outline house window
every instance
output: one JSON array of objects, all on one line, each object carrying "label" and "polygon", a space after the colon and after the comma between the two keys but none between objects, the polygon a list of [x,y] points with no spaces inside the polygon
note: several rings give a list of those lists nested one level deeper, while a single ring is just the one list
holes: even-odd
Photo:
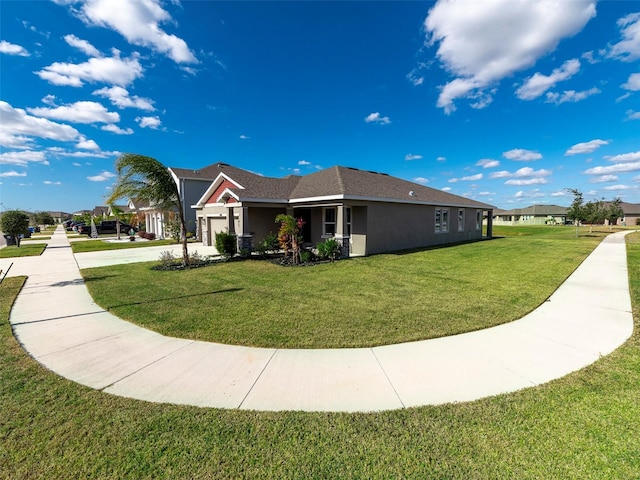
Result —
[{"label": "house window", "polygon": [[481,210],[477,210],[476,213],[476,230],[481,230],[482,226],[482,212]]},{"label": "house window", "polygon": [[441,209],[437,208],[435,211],[435,233],[444,233],[448,232],[448,217],[449,209]]},{"label": "house window", "polygon": [[323,219],[323,236],[334,236],[336,232],[336,208],[324,208]]},{"label": "house window", "polygon": [[460,232],[464,231],[465,209],[459,209],[458,214],[458,231]]}]

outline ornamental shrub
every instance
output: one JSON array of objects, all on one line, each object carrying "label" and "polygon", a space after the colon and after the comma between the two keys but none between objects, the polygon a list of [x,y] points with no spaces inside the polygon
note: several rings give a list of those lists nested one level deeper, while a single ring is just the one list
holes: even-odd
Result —
[{"label": "ornamental shrub", "polygon": [[215,232],[215,246],[218,252],[222,255],[228,259],[232,257],[236,254],[237,250],[237,240],[236,235],[231,233],[227,231]]},{"label": "ornamental shrub", "polygon": [[340,256],[340,252],[341,248],[339,243],[335,238],[330,238],[317,244],[318,256],[324,260],[328,259],[332,261],[336,260]]}]

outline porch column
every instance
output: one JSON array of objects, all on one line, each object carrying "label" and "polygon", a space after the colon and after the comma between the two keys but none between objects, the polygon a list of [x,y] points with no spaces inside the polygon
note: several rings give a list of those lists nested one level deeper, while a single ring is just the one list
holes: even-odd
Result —
[{"label": "porch column", "polygon": [[490,239],[492,238],[493,218],[493,211],[489,210],[487,214],[487,238]]},{"label": "porch column", "polygon": [[237,239],[238,241],[238,251],[241,252],[244,250],[251,252],[252,248],[252,236],[250,232],[249,219],[249,207],[240,207],[239,210],[239,230]]},{"label": "porch column", "polygon": [[341,246],[341,257],[345,258],[349,257],[350,253],[350,238],[348,234],[347,208],[344,204],[337,206],[336,231],[335,237]]},{"label": "porch column", "polygon": [[227,207],[227,229],[229,233],[235,233],[235,225],[234,212],[234,208],[232,207]]}]

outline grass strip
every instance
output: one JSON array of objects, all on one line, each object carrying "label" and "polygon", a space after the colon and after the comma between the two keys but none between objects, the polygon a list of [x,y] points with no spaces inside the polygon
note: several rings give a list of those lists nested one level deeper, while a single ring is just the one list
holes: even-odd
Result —
[{"label": "grass strip", "polygon": [[154,246],[171,245],[176,245],[177,243],[173,240],[168,239],[148,241],[137,238],[136,241],[122,242],[109,242],[98,239],[79,242],[71,242],[71,246],[73,253],[79,253],[99,251],[115,250],[135,248],[141,248]]},{"label": "grass strip", "polygon": [[38,256],[42,254],[46,248],[47,244],[34,243],[21,243],[20,248],[14,245],[5,247],[0,250],[0,258],[8,258],[30,256]]},{"label": "grass strip", "polygon": [[280,348],[328,348],[365,347],[434,338],[487,328],[520,318],[545,301],[595,247],[608,232],[599,232],[575,238],[574,229],[545,227],[527,235],[511,235],[516,231],[504,226],[497,231],[505,236],[494,240],[414,252],[380,255],[306,267],[284,267],[263,261],[230,262],[192,270],[162,272],[151,270],[152,263],[127,264],[83,270],[82,274],[91,293],[97,303],[120,317],[169,336],[241,345]]},{"label": "grass strip", "polygon": [[584,369],[543,386],[473,402],[368,414],[350,414],[230,411],[150,403],[116,397],[82,387],[48,372],[24,352],[12,336],[7,320],[9,308],[24,279],[7,278],[0,289],[0,479],[57,478],[137,478],[170,479],[249,478],[255,479],[296,478],[386,479],[391,478],[450,479],[631,479],[640,477],[640,335],[640,234],[628,235],[628,264],[636,330],[630,340],[615,352]]}]

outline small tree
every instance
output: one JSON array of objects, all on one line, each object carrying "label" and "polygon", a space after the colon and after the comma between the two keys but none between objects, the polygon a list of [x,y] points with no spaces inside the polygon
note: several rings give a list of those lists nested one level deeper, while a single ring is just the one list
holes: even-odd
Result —
[{"label": "small tree", "polygon": [[585,210],[584,205],[583,194],[579,190],[575,189],[565,189],[569,192],[574,196],[573,202],[567,211],[567,218],[573,221],[576,227],[576,237],[578,237],[580,223],[585,220]]},{"label": "small tree", "polygon": [[621,204],[621,198],[616,198],[605,208],[605,219],[609,221],[610,231],[612,228],[613,224],[617,223],[617,219],[624,217],[624,213]]},{"label": "small tree", "polygon": [[18,210],[9,210],[4,212],[0,218],[0,229],[4,234],[12,236],[14,239],[18,248],[20,247],[20,235],[23,235],[27,230],[29,226],[29,216],[23,212]]},{"label": "small tree", "polygon": [[300,257],[300,245],[302,241],[302,238],[300,234],[304,222],[302,218],[297,219],[290,215],[280,214],[276,218],[276,223],[280,223],[280,228],[278,234],[278,239],[281,247],[285,253],[285,258],[287,258],[289,252],[291,251],[293,263],[298,265]]},{"label": "small tree", "polygon": [[40,211],[35,213],[34,218],[35,216],[35,221],[37,225],[44,225],[45,227],[49,225],[53,225],[55,222],[52,216],[49,212],[44,211]]},{"label": "small tree", "polygon": [[604,223],[605,215],[605,211],[602,200],[596,200],[588,202],[584,205],[584,214],[585,220],[590,226],[590,233],[592,233],[593,225],[598,224]]}]

